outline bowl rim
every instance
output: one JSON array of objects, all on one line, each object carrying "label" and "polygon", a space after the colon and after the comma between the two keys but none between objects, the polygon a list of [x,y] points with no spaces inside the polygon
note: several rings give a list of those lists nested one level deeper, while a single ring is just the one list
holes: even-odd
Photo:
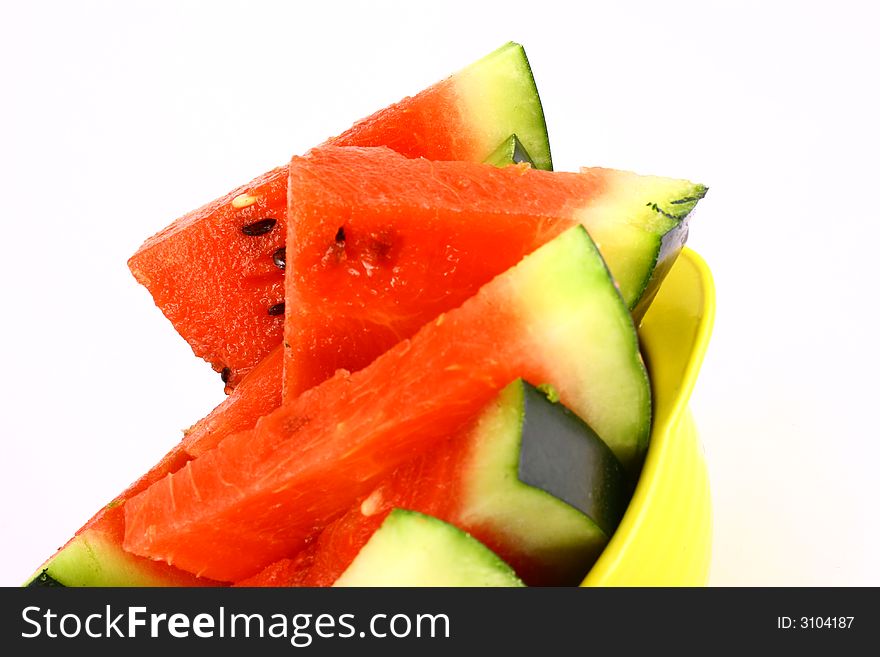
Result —
[{"label": "bowl rim", "polygon": [[686,410],[706,354],[713,329],[716,309],[714,280],[711,271],[703,258],[695,251],[685,246],[678,259],[691,265],[698,275],[702,297],[701,308],[701,313],[689,358],[685,368],[680,387],[670,413],[669,424],[674,425]]}]

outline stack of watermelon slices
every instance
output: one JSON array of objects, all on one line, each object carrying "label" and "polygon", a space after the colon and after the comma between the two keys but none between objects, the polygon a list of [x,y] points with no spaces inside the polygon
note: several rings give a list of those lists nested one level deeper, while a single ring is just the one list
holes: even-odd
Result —
[{"label": "stack of watermelon slices", "polygon": [[[195,425],[162,461],[99,512],[37,572],[31,583],[67,585],[357,585],[409,581],[386,566],[405,562],[417,571],[426,562],[408,558],[441,536],[446,558],[430,558],[431,577],[414,576],[413,582],[577,584],[616,528],[647,447],[651,420],[650,382],[639,352],[636,325],[685,242],[689,215],[707,189],[698,184],[607,169],[553,172],[542,109],[523,48],[511,42],[449,78],[355,124],[347,132],[172,223],[140,247],[129,267],[194,351],[222,374],[229,397]],[[464,581],[456,564],[485,563],[491,547],[493,576]],[[452,564],[455,577],[436,572],[438,563]]]}]

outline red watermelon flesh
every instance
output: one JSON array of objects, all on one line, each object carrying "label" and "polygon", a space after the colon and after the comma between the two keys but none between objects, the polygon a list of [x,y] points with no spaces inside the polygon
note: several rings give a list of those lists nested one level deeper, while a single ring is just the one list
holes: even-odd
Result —
[{"label": "red watermelon flesh", "polygon": [[[268,172],[179,219],[150,239],[129,259],[130,270],[197,355],[210,362],[222,376],[228,392],[282,340],[284,316],[284,247],[286,235],[287,165]],[[328,141],[328,145],[370,145],[386,144],[413,158],[485,160],[511,133],[519,136],[538,167],[550,168],[549,149],[540,102],[523,49],[517,44],[508,44],[464,70],[355,124],[350,130]]]},{"label": "red watermelon flesh", "polygon": [[576,228],[560,236],[490,283],[462,305],[428,324],[410,340],[405,340],[354,375],[343,371],[259,420],[253,431],[235,434],[125,504],[125,549],[219,581],[234,582],[253,576],[268,565],[301,549],[315,532],[346,512],[355,501],[366,496],[388,472],[463,428],[509,382],[520,377],[554,385],[563,403],[589,422],[609,443],[631,457],[644,451],[650,424],[650,393],[631,320],[601,258],[584,231]]}]

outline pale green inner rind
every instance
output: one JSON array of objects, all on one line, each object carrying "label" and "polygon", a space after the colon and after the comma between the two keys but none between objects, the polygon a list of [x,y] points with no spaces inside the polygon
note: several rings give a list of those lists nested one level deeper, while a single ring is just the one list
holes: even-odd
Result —
[{"label": "pale green inner rind", "polygon": [[461,519],[465,526],[483,526],[500,536],[509,544],[555,571],[560,581],[570,581],[584,575],[608,541],[608,537],[587,515],[545,491],[522,482],[517,477],[525,407],[522,381],[518,380],[506,387],[482,415],[473,431],[474,438],[464,466]]},{"label": "pale green inner rind", "polygon": [[536,168],[548,170],[552,169],[549,141],[542,107],[538,92],[524,49],[517,43],[509,43],[459,72],[454,78],[460,114],[472,130],[471,136],[478,144],[478,152],[489,153],[513,133],[517,135],[530,155]]},{"label": "pale green inner rind", "polygon": [[473,537],[450,524],[417,512],[394,509],[334,585],[338,587],[372,587],[377,586],[400,587],[426,586],[445,587],[519,587],[524,586],[512,569],[493,552]]},{"label": "pale green inner rind", "polygon": [[651,423],[651,396],[647,373],[639,351],[638,339],[632,318],[595,246],[582,227],[575,227],[536,251],[518,265],[515,275],[506,278],[510,298],[515,300],[524,328],[536,338],[530,345],[533,358],[552,367],[550,383],[560,392],[562,402],[591,426],[629,471],[638,469],[647,446]]},{"label": "pale green inner rind", "polygon": [[86,530],[77,536],[34,574],[29,581],[40,575],[44,571],[60,584],[70,587],[119,587],[168,586],[174,584],[145,571],[144,560],[122,550],[120,545],[106,539],[102,533]]},{"label": "pale green inner rind", "polygon": [[[604,193],[590,199],[572,217],[586,227],[599,249],[619,286],[621,294],[630,309],[634,309],[642,297],[656,290],[647,290],[649,283],[656,288],[662,281],[662,277],[652,277],[661,255],[661,246],[665,235],[678,228],[706,192],[706,187],[684,180],[640,175],[631,172],[584,168],[581,172],[585,175],[596,175],[606,182]],[[667,254],[674,260],[677,253]]]}]

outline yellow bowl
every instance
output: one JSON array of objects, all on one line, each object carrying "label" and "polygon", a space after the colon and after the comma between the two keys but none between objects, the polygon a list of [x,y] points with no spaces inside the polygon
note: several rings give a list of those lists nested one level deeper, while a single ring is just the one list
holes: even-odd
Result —
[{"label": "yellow bowl", "polygon": [[704,586],[708,577],[712,537],[711,504],[706,465],[688,404],[711,334],[715,309],[715,292],[711,273],[704,261],[692,250],[684,249],[671,270],[641,324],[639,334],[651,378],[654,398],[654,416],[651,440],[643,469],[630,504],[610,542],[584,581],[582,586]]}]

